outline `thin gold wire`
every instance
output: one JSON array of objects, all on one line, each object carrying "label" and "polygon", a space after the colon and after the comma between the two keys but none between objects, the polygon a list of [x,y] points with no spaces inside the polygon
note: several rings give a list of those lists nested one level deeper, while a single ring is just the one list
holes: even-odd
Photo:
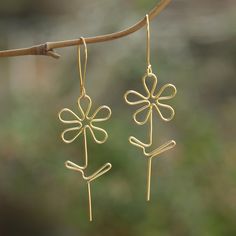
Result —
[{"label": "thin gold wire", "polygon": [[150,61],[150,28],[149,17],[147,13],[146,15],[146,29],[147,34],[146,38],[147,36],[146,45],[146,50],[147,54],[146,52],[147,69],[147,74],[148,74],[152,73],[152,69]]},{"label": "thin gold wire", "polygon": [[[108,120],[111,116],[111,109],[107,106],[104,105],[97,108],[95,112],[91,115],[90,114],[91,109],[92,105],[92,101],[90,97],[86,94],[81,96],[78,99],[78,108],[80,116],[71,110],[67,108],[62,109],[59,113],[59,118],[62,123],[67,124],[72,124],[76,125],[75,127],[71,127],[64,130],[61,135],[63,142],[69,144],[73,142],[81,135],[83,135],[84,149],[84,164],[80,166],[82,169],[86,169],[88,165],[88,159],[87,136],[87,132],[89,131],[96,144],[101,144],[105,143],[108,138],[108,134],[105,130],[101,128],[94,124]],[[82,104],[81,105],[83,99],[86,99],[88,103],[88,106],[86,110],[83,109]],[[71,115],[75,118],[72,120],[67,120],[63,117],[66,113]],[[102,112],[102,111],[107,113],[105,117],[101,118],[96,118],[97,114]],[[67,134],[76,131],[78,132],[71,138],[66,137]],[[100,138],[96,137],[95,132],[101,132],[99,133],[103,135]],[[85,123],[85,125],[82,124]]]},{"label": "thin gold wire", "polygon": [[[95,142],[95,143],[100,144],[104,143],[108,139],[108,135],[106,131],[95,124],[101,122],[108,120],[112,114],[111,109],[107,106],[103,105],[98,107],[95,112],[90,115],[92,106],[92,102],[91,97],[86,94],[85,83],[87,63],[88,54],[85,39],[81,37],[83,43],[84,49],[84,60],[83,71],[82,68],[81,57],[81,53],[80,44],[78,47],[78,65],[80,84],[80,95],[77,102],[79,114],[77,114],[72,110],[67,108],[63,108],[58,114],[59,119],[62,123],[67,124],[71,124],[75,127],[70,127],[66,129],[61,133],[61,137],[64,143],[69,144],[73,142],[81,135],[83,135],[84,153],[84,161],[82,165],[76,164],[70,161],[66,161],[65,164],[66,168],[81,172],[83,179],[87,182],[88,192],[89,214],[89,218],[91,222],[93,218],[92,213],[92,204],[91,187],[90,183],[111,169],[112,165],[108,162],[90,176],[85,176],[84,170],[88,167],[88,155],[87,134],[88,130],[91,135]],[[105,111],[107,114],[104,116],[99,118],[97,114]],[[64,118],[64,113],[73,117],[72,119],[68,119]],[[88,107],[84,108],[81,104],[86,101]],[[75,131],[75,134],[68,138],[67,135]],[[100,133],[101,137],[97,137],[95,133]]]},{"label": "thin gold wire", "polygon": [[112,168],[112,165],[109,163],[104,164],[104,165],[92,174],[88,176],[85,176],[85,174],[83,170],[82,170],[80,166],[70,161],[66,161],[65,164],[65,166],[69,169],[79,172],[81,172],[83,178],[87,183],[88,193],[89,211],[89,218],[91,222],[93,220],[92,207],[91,186],[91,182],[107,172]]},{"label": "thin gold wire", "polygon": [[83,72],[82,74],[81,58],[81,52],[80,45],[78,45],[78,67],[80,79],[80,81],[81,95],[86,94],[85,87],[85,82],[86,74],[87,64],[88,52],[86,42],[84,38],[82,37],[81,36],[82,43],[83,41],[84,51],[84,65]]},{"label": "thin gold wire", "polygon": [[[129,142],[133,145],[142,149],[143,153],[147,158],[148,162],[147,169],[147,201],[150,201],[151,180],[152,162],[153,158],[158,156],[163,153],[175,147],[176,143],[174,140],[170,140],[165,143],[159,147],[151,151],[147,151],[146,149],[151,147],[153,143],[153,110],[156,110],[160,117],[164,121],[169,121],[173,119],[175,112],[173,108],[169,105],[165,104],[159,101],[172,99],[176,95],[177,91],[176,87],[171,84],[166,84],[160,88],[160,90],[156,93],[157,82],[158,82],[156,75],[152,73],[152,69],[150,61],[150,32],[149,19],[147,14],[146,17],[147,34],[146,47],[146,55],[147,69],[145,74],[142,79],[142,83],[146,94],[144,95],[134,90],[129,90],[124,94],[124,98],[127,104],[132,105],[138,105],[142,104],[142,106],[134,112],[133,117],[134,122],[138,125],[143,125],[147,123],[149,124],[148,133],[148,142],[143,142],[133,136],[129,136]],[[147,110],[147,113],[143,120],[139,120],[138,115],[144,111]],[[163,115],[160,108],[164,108],[170,112],[170,116]],[[172,91],[170,95],[162,95],[167,88],[171,89]],[[148,88],[147,83],[147,79],[152,79],[152,85],[151,89]],[[131,95],[138,97],[140,100],[134,101],[128,97],[133,96]]]}]

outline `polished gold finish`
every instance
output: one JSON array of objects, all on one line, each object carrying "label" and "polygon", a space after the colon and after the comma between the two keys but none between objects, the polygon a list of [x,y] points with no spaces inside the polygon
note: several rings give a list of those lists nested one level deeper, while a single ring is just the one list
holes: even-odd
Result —
[{"label": "polished gold finish", "polygon": [[[92,115],[89,115],[92,106],[92,102],[90,97],[86,94],[82,94],[78,99],[78,101],[79,115],[78,115],[71,110],[67,108],[62,109],[59,113],[59,118],[62,123],[76,125],[73,127],[71,127],[64,130],[61,135],[62,140],[66,143],[71,143],[77,139],[81,134],[82,136],[83,134],[85,159],[84,164],[84,165],[80,167],[84,169],[87,168],[88,162],[87,139],[87,132],[89,131],[95,142],[99,144],[105,143],[108,137],[108,136],[107,132],[103,129],[95,125],[97,123],[108,120],[110,118],[111,114],[111,109],[107,106],[101,106],[98,108],[96,110]],[[75,118],[72,120],[64,120],[66,119],[62,117],[64,113],[71,114]],[[88,107],[84,111],[81,105],[81,100],[88,100]],[[95,118],[103,111],[104,111],[108,114],[102,118]],[[71,137],[66,137],[66,134],[71,133],[73,134],[74,131],[77,131],[77,133]],[[101,137],[97,137],[95,133],[99,132]]]},{"label": "polished gold finish", "polygon": [[[54,49],[78,45],[83,43],[81,39],[80,37],[80,39],[76,39],[54,42],[48,42],[38,45],[26,48],[7,50],[0,51],[0,57],[10,57],[14,56],[33,55],[43,55],[50,56],[57,59],[61,56],[57,53],[56,53]],[[87,44],[107,41],[114,40],[119,38],[124,37],[137,31],[143,27],[146,23],[146,19],[144,18],[132,26],[124,30],[117,32],[116,32],[109,34],[92,37],[85,38]],[[172,0],[163,0],[156,4],[156,5],[148,14],[150,20],[154,19],[171,1]]]},{"label": "polished gold finish", "polygon": [[[152,159],[157,156],[164,152],[173,148],[176,144],[174,140],[169,141],[157,148],[151,151],[147,151],[146,149],[151,147],[153,143],[153,112],[155,111],[160,117],[163,121],[168,121],[172,120],[175,114],[174,110],[171,106],[161,102],[167,100],[174,98],[177,92],[177,90],[175,86],[171,84],[166,84],[161,87],[159,91],[156,91],[157,86],[158,82],[156,75],[152,71],[150,60],[150,37],[149,18],[146,14],[147,35],[146,56],[147,65],[147,69],[145,74],[142,79],[142,83],[145,91],[144,95],[136,91],[132,90],[127,91],[124,95],[125,101],[130,105],[141,105],[133,115],[134,122],[138,125],[143,125],[147,123],[149,124],[148,137],[148,142],[144,142],[140,140],[133,136],[129,136],[129,142],[133,145],[138,147],[142,149],[143,153],[147,158],[148,162],[147,171],[147,201],[151,200],[150,199],[151,169],[152,165]],[[162,95],[167,89],[172,91],[170,95]],[[169,115],[163,115],[162,109],[169,111]],[[150,80],[151,86],[148,87],[147,80]],[[132,96],[136,97],[136,100],[132,100]],[[144,117],[140,117],[143,113]]]},{"label": "polished gold finish", "polygon": [[76,171],[81,172],[83,178],[87,183],[88,191],[89,209],[89,218],[91,222],[93,220],[92,211],[92,205],[91,188],[91,182],[107,172],[112,168],[112,165],[109,163],[104,164],[103,166],[91,175],[86,177],[82,168],[74,163],[70,161],[66,161],[65,164],[65,166],[69,169]]},{"label": "polished gold finish", "polygon": [[[109,163],[107,163],[100,168],[91,175],[86,177],[84,171],[88,166],[88,158],[87,135],[87,130],[89,132],[96,143],[101,144],[107,141],[108,135],[106,131],[96,125],[97,123],[108,120],[111,115],[111,109],[107,106],[104,105],[97,108],[94,113],[91,114],[92,102],[91,98],[86,94],[85,83],[86,72],[87,62],[87,49],[86,42],[84,38],[82,38],[84,49],[85,58],[84,60],[83,73],[82,71],[80,46],[78,46],[78,65],[80,81],[80,95],[78,99],[78,114],[67,108],[61,110],[58,115],[61,122],[65,124],[73,124],[73,127],[67,128],[62,132],[61,137],[64,142],[68,144],[73,142],[81,135],[83,135],[84,151],[84,161],[82,165],[76,164],[70,161],[65,161],[65,166],[69,169],[81,172],[83,179],[87,182],[88,190],[89,214],[89,218],[91,222],[93,218],[92,213],[92,205],[91,188],[90,184],[91,182],[111,169],[112,165]],[[66,114],[72,116],[72,119],[67,119],[64,117]],[[95,134],[100,132],[100,137]],[[68,134],[72,134],[71,137],[67,137]],[[101,113],[106,113],[105,115],[101,116]]]}]

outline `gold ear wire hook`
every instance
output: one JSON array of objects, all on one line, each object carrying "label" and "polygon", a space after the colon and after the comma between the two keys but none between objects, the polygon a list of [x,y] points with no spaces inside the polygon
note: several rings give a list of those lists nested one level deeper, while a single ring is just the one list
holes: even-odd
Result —
[{"label": "gold ear wire hook", "polygon": [[87,62],[88,55],[86,42],[84,38],[83,37],[79,38],[82,40],[84,48],[84,65],[83,72],[82,74],[81,58],[81,51],[80,47],[82,46],[78,45],[78,65],[80,80],[81,95],[82,95],[86,94],[85,85],[86,72]]},{"label": "gold ear wire hook", "polygon": [[147,34],[146,38],[147,36],[146,41],[146,53],[147,69],[147,73],[148,75],[152,73],[152,69],[150,61],[150,30],[149,17],[147,13],[145,17],[146,19],[146,26]]}]

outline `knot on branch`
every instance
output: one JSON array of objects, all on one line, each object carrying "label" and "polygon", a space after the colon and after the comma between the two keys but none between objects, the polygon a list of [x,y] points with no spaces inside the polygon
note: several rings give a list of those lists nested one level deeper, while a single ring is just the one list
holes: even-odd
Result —
[{"label": "knot on branch", "polygon": [[[77,45],[81,43],[81,41],[77,39],[73,39],[71,40],[62,41],[54,42],[49,42],[31,47],[16,49],[6,50],[0,51],[0,57],[18,56],[29,55],[43,55],[50,56],[57,59],[60,58],[60,55],[54,51],[54,48],[59,48]],[[128,35],[133,33],[137,31],[141,28],[146,25],[146,17],[141,20],[132,26],[124,30],[117,32],[109,34],[103,35],[87,38],[85,39],[87,43],[94,43],[107,41],[117,39]],[[148,14],[150,20],[151,20],[161,12],[171,1],[172,0],[161,0]]]},{"label": "knot on branch", "polygon": [[43,43],[45,44],[41,44],[35,47],[34,46],[35,54],[36,55],[43,55],[50,56],[56,59],[60,58],[60,55],[57,53],[52,49],[48,49],[48,43]]}]

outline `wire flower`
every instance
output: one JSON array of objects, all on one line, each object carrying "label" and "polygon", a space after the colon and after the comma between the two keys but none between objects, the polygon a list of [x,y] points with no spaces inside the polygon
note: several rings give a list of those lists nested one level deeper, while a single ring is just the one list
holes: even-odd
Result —
[{"label": "wire flower", "polygon": [[[173,119],[175,113],[173,108],[169,105],[159,102],[163,100],[168,100],[172,98],[176,95],[177,91],[176,87],[172,84],[165,84],[165,85],[161,87],[159,91],[156,91],[157,85],[157,78],[155,74],[151,73],[145,75],[142,79],[143,87],[144,85],[145,94],[143,95],[136,91],[132,90],[127,91],[124,96],[126,102],[130,105],[137,105],[142,104],[143,106],[136,111],[133,115],[133,119],[137,124],[142,125],[146,123],[150,117],[151,114],[153,110],[154,107],[163,121],[169,121]],[[167,88],[169,88],[173,90],[171,94],[169,95],[162,95],[163,93]],[[162,110],[163,108],[167,110],[171,113],[167,116],[162,114]],[[148,87],[147,83],[147,79],[151,79],[150,84],[151,82],[151,86]],[[137,97],[136,98],[135,100],[130,99],[130,95],[131,96]],[[144,118],[138,117],[144,114]]]},{"label": "wire flower", "polygon": [[[94,125],[97,123],[108,120],[110,118],[111,114],[111,109],[107,106],[104,105],[97,108],[95,112],[91,115],[90,116],[90,111],[92,106],[92,102],[90,97],[86,94],[84,94],[78,98],[78,107],[79,113],[78,115],[71,110],[67,108],[62,109],[59,113],[59,117],[60,121],[66,124],[74,124],[75,126],[64,130],[61,135],[62,139],[65,143],[71,143],[80,136],[81,132],[82,134],[83,132],[86,137],[86,131],[89,130],[93,138],[96,143],[101,144],[105,142],[107,140],[108,136],[107,132],[103,129]],[[63,114],[67,113],[68,116],[72,114],[73,118],[72,120],[67,120],[63,118]],[[106,112],[108,113],[104,116],[99,118],[101,112]],[[84,102],[81,100],[87,100],[86,104],[84,108],[83,107],[81,103]],[[66,136],[70,133],[72,137],[71,138],[67,137]],[[96,134],[100,133],[100,137]]]},{"label": "wire flower", "polygon": [[[143,125],[149,121],[149,129],[148,133],[149,139],[148,143],[145,143],[133,136],[128,137],[131,144],[140,148],[143,150],[143,154],[147,157],[148,162],[147,173],[147,201],[151,200],[150,199],[150,190],[151,178],[152,162],[153,158],[158,156],[162,153],[173,148],[176,144],[174,140],[170,140],[159,147],[151,151],[147,151],[146,148],[152,147],[153,139],[153,107],[160,116],[163,121],[169,121],[173,119],[175,113],[173,108],[169,105],[159,102],[163,100],[168,100],[172,98],[176,95],[177,91],[176,87],[171,84],[166,84],[157,91],[157,79],[156,75],[151,72],[151,66],[148,62],[149,65],[147,69],[147,72],[142,79],[142,82],[144,87],[145,93],[144,95],[134,90],[130,90],[125,93],[124,97],[126,102],[130,105],[142,105],[141,108],[137,109],[133,116],[134,121],[139,125]],[[163,95],[164,91],[168,88],[172,90],[171,95]],[[163,115],[162,112],[163,108],[169,111],[170,115]],[[147,85],[147,79],[150,79],[150,86]],[[133,101],[131,97],[136,98]]]}]

